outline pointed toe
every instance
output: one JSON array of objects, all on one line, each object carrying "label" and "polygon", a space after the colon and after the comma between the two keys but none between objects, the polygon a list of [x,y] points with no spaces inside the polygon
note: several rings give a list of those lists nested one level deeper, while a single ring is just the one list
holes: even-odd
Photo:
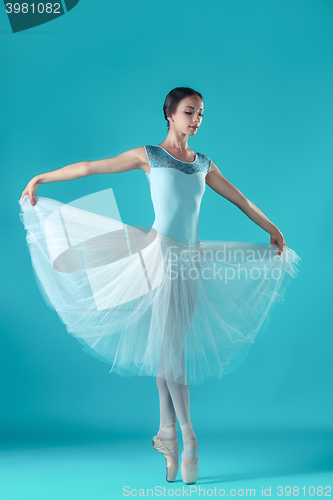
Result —
[{"label": "pointed toe", "polygon": [[[152,438],[152,447],[156,450],[163,454],[166,460],[166,480],[169,482],[174,482],[176,478],[179,468],[178,464],[170,452],[170,451],[162,442],[160,437],[157,435]],[[173,438],[168,438],[162,437],[163,441],[168,440],[175,442],[171,449],[176,445],[175,441],[177,440],[177,437]]]},{"label": "pointed toe", "polygon": [[[185,484],[195,484],[198,478],[199,468],[198,459],[194,460],[184,460],[183,457],[183,452],[182,454],[181,469],[181,473],[182,479]],[[190,466],[187,465],[192,463],[196,465]]]}]

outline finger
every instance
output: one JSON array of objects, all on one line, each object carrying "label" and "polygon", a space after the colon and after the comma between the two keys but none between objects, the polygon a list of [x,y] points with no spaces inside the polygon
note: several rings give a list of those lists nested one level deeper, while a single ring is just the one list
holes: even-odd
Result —
[{"label": "finger", "polygon": [[278,251],[278,255],[282,255],[281,254],[283,250],[283,244],[280,240],[278,243],[279,249]]}]

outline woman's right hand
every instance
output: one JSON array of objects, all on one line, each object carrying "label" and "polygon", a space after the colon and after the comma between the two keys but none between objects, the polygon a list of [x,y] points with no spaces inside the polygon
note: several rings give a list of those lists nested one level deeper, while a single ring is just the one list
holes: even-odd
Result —
[{"label": "woman's right hand", "polygon": [[20,199],[21,202],[23,198],[26,194],[27,195],[29,196],[31,205],[35,205],[35,202],[34,197],[36,193],[37,188],[39,187],[40,183],[36,177],[33,177],[29,182],[26,187],[23,191]]}]

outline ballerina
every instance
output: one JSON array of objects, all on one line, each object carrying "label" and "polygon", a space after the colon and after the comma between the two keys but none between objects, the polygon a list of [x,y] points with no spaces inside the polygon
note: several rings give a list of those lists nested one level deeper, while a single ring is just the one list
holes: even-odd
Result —
[{"label": "ballerina", "polygon": [[[160,426],[157,435],[153,437],[153,448],[163,454],[166,460],[166,480],[175,481],[178,470],[177,418],[182,432],[181,476],[185,484],[193,484],[197,481],[199,448],[191,419],[189,383],[202,383],[207,377],[220,377],[233,371],[244,361],[251,343],[268,327],[268,314],[276,302],[283,300],[290,278],[297,275],[300,258],[286,243],[282,232],[245,195],[223,176],[216,164],[207,156],[189,149],[188,138],[196,135],[202,124],[204,108],[203,95],[188,87],[176,87],[166,97],[163,109],[168,128],[166,139],[157,146],[140,146],[110,158],[93,161],[82,161],[36,176],[29,181],[19,200],[21,208],[20,216],[27,232],[27,241],[38,285],[48,305],[58,312],[68,331],[84,345],[87,352],[113,365],[110,371],[121,375],[155,376],[158,390],[160,409]],[[136,169],[143,170],[148,180],[155,213],[154,224],[147,233],[109,218],[70,207],[58,201],[36,196],[36,189],[43,183],[66,181],[96,174],[120,173]],[[270,243],[210,241],[201,240],[199,234],[199,215],[201,201],[206,185],[240,209],[254,222],[270,235]],[[128,240],[132,251],[128,252]]]}]

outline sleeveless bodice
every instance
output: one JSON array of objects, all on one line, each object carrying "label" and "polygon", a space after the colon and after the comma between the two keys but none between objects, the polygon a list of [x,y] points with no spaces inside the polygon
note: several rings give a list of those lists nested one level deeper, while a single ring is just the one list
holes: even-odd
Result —
[{"label": "sleeveless bodice", "polygon": [[159,146],[144,146],[150,166],[150,174],[146,174],[148,181],[151,186],[151,195],[155,213],[155,219],[152,228],[162,234],[185,243],[196,243],[200,241],[199,230],[199,217],[201,201],[206,186],[205,177],[210,169],[211,159],[201,153],[197,153],[194,162],[184,162],[175,158],[163,148]]}]

